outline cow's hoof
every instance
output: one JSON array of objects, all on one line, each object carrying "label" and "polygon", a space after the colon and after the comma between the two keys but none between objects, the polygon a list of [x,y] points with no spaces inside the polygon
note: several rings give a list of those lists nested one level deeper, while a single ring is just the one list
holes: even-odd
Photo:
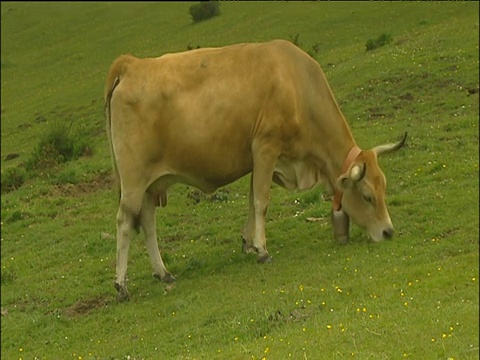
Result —
[{"label": "cow's hoof", "polygon": [[124,302],[129,301],[129,294],[126,287],[119,285],[121,284],[115,283],[114,285],[117,291],[116,301],[119,302]]},{"label": "cow's hoof", "polygon": [[257,262],[263,264],[267,263],[271,263],[273,260],[273,258],[267,253],[263,255],[258,257]]},{"label": "cow's hoof", "polygon": [[167,271],[165,275],[163,278],[159,275],[157,274],[153,274],[154,277],[159,280],[166,283],[173,283],[177,280],[176,279],[173,275],[168,272]]},{"label": "cow's hoof", "polygon": [[254,248],[252,244],[247,243],[246,239],[242,237],[242,252],[246,254],[255,253],[257,252],[257,249]]},{"label": "cow's hoof", "polygon": [[258,252],[257,249],[252,246],[246,246],[242,248],[243,252],[243,253],[248,254],[256,254]]},{"label": "cow's hoof", "polygon": [[344,245],[348,243],[348,235],[336,234],[335,235],[335,240],[336,240],[338,244]]},{"label": "cow's hoof", "polygon": [[173,275],[168,272],[167,272],[165,276],[162,280],[163,282],[168,283],[170,284],[175,282],[176,280],[176,279]]}]

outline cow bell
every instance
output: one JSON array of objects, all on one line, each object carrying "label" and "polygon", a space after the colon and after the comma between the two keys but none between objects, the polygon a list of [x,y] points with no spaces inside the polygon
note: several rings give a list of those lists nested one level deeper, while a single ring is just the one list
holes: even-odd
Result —
[{"label": "cow bell", "polygon": [[332,210],[331,219],[334,235],[335,240],[341,244],[346,244],[348,240],[349,234],[349,217],[344,211],[340,210]]}]

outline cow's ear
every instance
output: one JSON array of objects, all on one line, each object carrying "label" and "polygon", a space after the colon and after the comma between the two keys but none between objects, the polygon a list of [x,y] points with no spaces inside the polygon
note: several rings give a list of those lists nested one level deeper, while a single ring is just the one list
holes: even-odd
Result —
[{"label": "cow's ear", "polygon": [[362,180],[366,173],[366,163],[353,163],[347,171],[347,172],[341,175],[337,180],[337,185],[340,189],[345,190],[350,188],[356,183]]},{"label": "cow's ear", "polygon": [[364,177],[366,173],[366,163],[353,163],[348,171],[349,177],[353,182],[357,182],[361,181]]}]

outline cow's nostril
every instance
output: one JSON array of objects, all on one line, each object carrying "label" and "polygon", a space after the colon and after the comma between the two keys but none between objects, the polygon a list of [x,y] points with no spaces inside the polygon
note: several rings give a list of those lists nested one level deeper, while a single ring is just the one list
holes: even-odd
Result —
[{"label": "cow's nostril", "polygon": [[385,239],[391,239],[393,235],[394,231],[393,228],[385,228],[387,229],[383,230],[383,235]]}]

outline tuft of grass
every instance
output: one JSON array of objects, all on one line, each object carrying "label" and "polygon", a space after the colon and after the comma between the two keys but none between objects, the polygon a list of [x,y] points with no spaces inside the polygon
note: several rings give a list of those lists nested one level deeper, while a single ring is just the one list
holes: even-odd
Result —
[{"label": "tuft of grass", "polygon": [[76,184],[80,181],[76,170],[72,169],[66,169],[57,175],[55,180],[56,184]]},{"label": "tuft of grass", "polygon": [[379,36],[379,37],[375,39],[371,39],[367,40],[365,47],[366,47],[366,51],[368,51],[376,49],[380,47],[384,46],[392,41],[392,37],[391,34],[384,33]]},{"label": "tuft of grass", "polygon": [[321,46],[320,43],[313,43],[310,50],[305,47],[300,41],[300,34],[298,33],[294,35],[290,34],[288,38],[289,38],[290,43],[291,42],[298,47],[303,49],[306,52],[313,58],[315,58],[315,56],[319,54]]},{"label": "tuft of grass", "polygon": [[289,38],[289,40],[295,45],[298,47],[301,47],[301,44],[299,39],[300,35],[300,34],[296,33],[298,34],[292,35],[290,33]]}]

